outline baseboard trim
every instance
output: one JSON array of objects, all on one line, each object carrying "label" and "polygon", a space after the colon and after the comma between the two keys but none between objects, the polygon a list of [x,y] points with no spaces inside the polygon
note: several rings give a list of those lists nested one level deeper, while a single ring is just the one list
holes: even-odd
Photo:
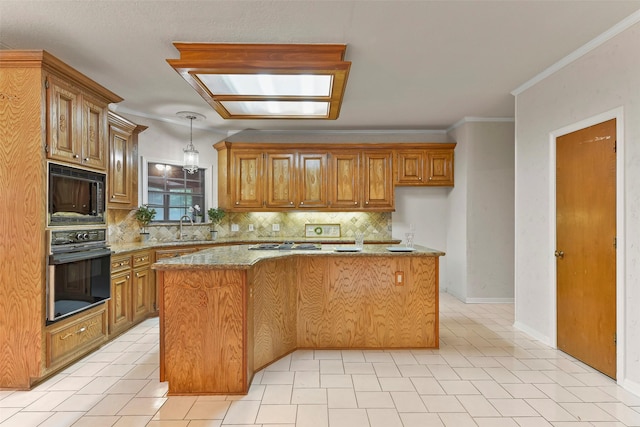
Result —
[{"label": "baseboard trim", "polygon": [[632,393],[637,396],[640,396],[640,384],[634,381],[629,380],[627,379],[623,379],[623,380],[619,385],[623,387],[626,390]]},{"label": "baseboard trim", "polygon": [[513,304],[514,302],[514,298],[467,298],[465,302],[471,304],[484,304],[482,303],[491,304]]},{"label": "baseboard trim", "polygon": [[535,339],[555,349],[555,343],[551,343],[550,337],[546,336],[531,328],[525,325],[520,322],[516,321],[513,325],[515,328],[525,333]]}]

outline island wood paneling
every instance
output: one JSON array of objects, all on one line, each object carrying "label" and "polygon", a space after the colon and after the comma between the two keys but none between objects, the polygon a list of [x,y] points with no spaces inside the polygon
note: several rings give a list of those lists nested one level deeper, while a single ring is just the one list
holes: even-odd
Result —
[{"label": "island wood paneling", "polygon": [[206,394],[214,390],[218,393],[239,393],[246,392],[247,384],[245,350],[245,314],[247,298],[245,274],[245,270],[202,270],[186,271],[163,271],[163,318],[164,380],[169,381],[169,393],[192,394]]},{"label": "island wood paneling", "polygon": [[46,180],[44,156],[44,133],[41,127],[44,121],[42,69],[35,67],[3,69],[0,74],[0,180],[2,187],[0,193],[0,305],[0,387],[20,389],[29,389],[32,379],[40,377],[43,368],[44,328],[45,241],[44,236],[46,205]]},{"label": "island wood paneling", "polygon": [[[391,256],[330,256],[301,254],[297,256],[261,260],[243,270],[233,269],[160,269],[157,273],[161,304],[160,323],[160,381],[169,381],[169,394],[246,393],[254,372],[298,348],[437,348],[439,344],[438,303],[438,257],[413,255]],[[401,287],[396,280],[398,271],[404,276]]]},{"label": "island wood paneling", "polygon": [[[298,346],[312,348],[381,348],[438,347],[437,313],[437,257],[376,257],[375,262],[365,257],[318,257],[301,260],[299,267],[297,318]],[[396,287],[395,274],[398,270],[404,273],[404,284]]]},{"label": "island wood paneling", "polygon": [[252,291],[254,307],[253,311],[254,357],[254,369],[258,370],[275,360],[294,350],[297,344],[296,327],[296,278],[294,266],[296,259],[290,259],[268,260],[260,263],[253,268],[248,276]]},{"label": "island wood paneling", "polygon": [[[415,347],[429,347],[433,348],[438,346],[438,337],[436,323],[437,315],[436,258],[388,258],[379,259],[371,270],[371,279],[367,288],[366,327],[366,347],[390,347],[394,348]],[[395,285],[395,275],[396,271],[404,273],[403,286]]]}]

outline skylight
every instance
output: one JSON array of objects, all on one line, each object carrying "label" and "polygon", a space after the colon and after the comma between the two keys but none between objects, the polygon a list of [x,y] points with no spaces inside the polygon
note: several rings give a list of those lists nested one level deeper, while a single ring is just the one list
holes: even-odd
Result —
[{"label": "skylight", "polygon": [[295,44],[289,45],[275,44],[233,44],[173,43],[181,54],[180,59],[167,61],[224,119],[257,119],[268,118],[291,119],[334,119],[338,117],[351,63],[343,61],[346,45],[324,44]]}]

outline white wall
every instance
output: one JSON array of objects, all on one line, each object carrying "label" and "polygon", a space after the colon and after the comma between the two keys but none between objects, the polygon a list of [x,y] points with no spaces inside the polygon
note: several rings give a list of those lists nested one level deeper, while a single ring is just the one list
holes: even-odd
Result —
[{"label": "white wall", "polygon": [[469,127],[463,124],[450,131],[451,138],[457,143],[454,155],[454,170],[455,186],[449,195],[448,202],[448,220],[446,227],[447,248],[445,285],[446,291],[464,302],[467,296],[467,220],[467,206],[468,180],[467,175],[469,150],[468,133]]},{"label": "white wall", "polygon": [[514,124],[510,121],[466,120],[450,132],[451,138],[457,142],[455,157],[455,188],[450,192],[447,234],[447,248],[449,256],[447,260],[447,292],[466,302],[509,302],[513,300],[514,180]]},{"label": "white wall", "polygon": [[640,24],[636,23],[629,28],[553,74],[518,94],[516,98],[516,242],[515,250],[516,325],[555,346],[555,284],[553,200],[554,196],[552,134],[573,124],[621,111],[618,145],[618,155],[625,159],[618,169],[619,185],[618,202],[623,203],[624,209],[618,213],[618,313],[624,313],[618,320],[618,382],[640,395],[640,310],[635,309],[640,305],[640,193],[640,80]]},{"label": "white wall", "polygon": [[446,255],[440,258],[440,273],[439,282],[441,290],[446,290],[447,276],[447,261],[450,256],[447,245],[448,202],[447,198],[451,188],[435,187],[396,187],[395,194],[396,211],[392,215],[392,236],[403,241],[411,223],[415,228],[415,243],[424,246],[443,251]]}]

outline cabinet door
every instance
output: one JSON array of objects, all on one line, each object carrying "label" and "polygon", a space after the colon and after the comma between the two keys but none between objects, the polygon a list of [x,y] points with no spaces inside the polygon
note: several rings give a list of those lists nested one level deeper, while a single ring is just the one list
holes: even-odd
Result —
[{"label": "cabinet door", "polygon": [[364,163],[363,167],[364,171],[364,208],[371,209],[393,209],[394,205],[394,195],[392,179],[392,152],[378,151],[364,152]]},{"label": "cabinet door", "polygon": [[106,149],[107,145],[107,113],[106,106],[84,95],[82,103],[82,113],[81,117],[82,123],[82,164],[97,169],[106,170],[107,166],[107,153]]},{"label": "cabinet door", "polygon": [[132,197],[133,189],[131,172],[133,167],[132,150],[131,143],[132,141],[131,134],[115,126],[109,126],[110,152],[109,183],[109,202],[118,204],[121,207],[132,207]]},{"label": "cabinet door", "polygon": [[78,122],[78,113],[80,98],[80,91],[53,77],[49,76],[47,80],[47,131],[48,157],[54,159],[75,163],[79,163],[81,158],[82,150],[80,143],[80,125]]},{"label": "cabinet door", "polygon": [[426,161],[426,152],[422,150],[405,150],[396,152],[395,173],[395,185],[425,185],[424,173]]},{"label": "cabinet door", "polygon": [[131,302],[131,275],[130,271],[126,271],[112,276],[111,281],[111,297],[109,301],[109,333],[111,334],[119,332],[127,328],[132,323]]},{"label": "cabinet door", "polygon": [[360,207],[360,154],[356,152],[351,152],[347,153],[330,153],[331,164],[330,199],[329,204],[331,208],[347,208],[351,209]]},{"label": "cabinet door", "polygon": [[453,165],[453,150],[435,150],[428,152],[429,181],[429,185],[444,186],[454,186]]},{"label": "cabinet door", "polygon": [[263,182],[262,167],[263,157],[261,152],[237,152],[233,154],[231,176],[233,180],[233,186],[232,190],[233,200],[233,206],[236,208],[262,208],[264,203],[263,194]]},{"label": "cabinet door", "polygon": [[289,153],[266,153],[266,177],[267,185],[265,206],[271,208],[295,208],[295,178],[295,158],[293,154]]},{"label": "cabinet door", "polygon": [[327,190],[327,182],[328,178],[327,169],[327,153],[318,154],[314,153],[299,153],[298,160],[298,170],[299,182],[298,187],[298,208],[326,208],[328,205]]},{"label": "cabinet door", "polygon": [[132,296],[133,318],[134,322],[145,318],[151,311],[150,304],[151,300],[150,295],[150,271],[148,267],[145,267],[134,270],[132,282]]}]

